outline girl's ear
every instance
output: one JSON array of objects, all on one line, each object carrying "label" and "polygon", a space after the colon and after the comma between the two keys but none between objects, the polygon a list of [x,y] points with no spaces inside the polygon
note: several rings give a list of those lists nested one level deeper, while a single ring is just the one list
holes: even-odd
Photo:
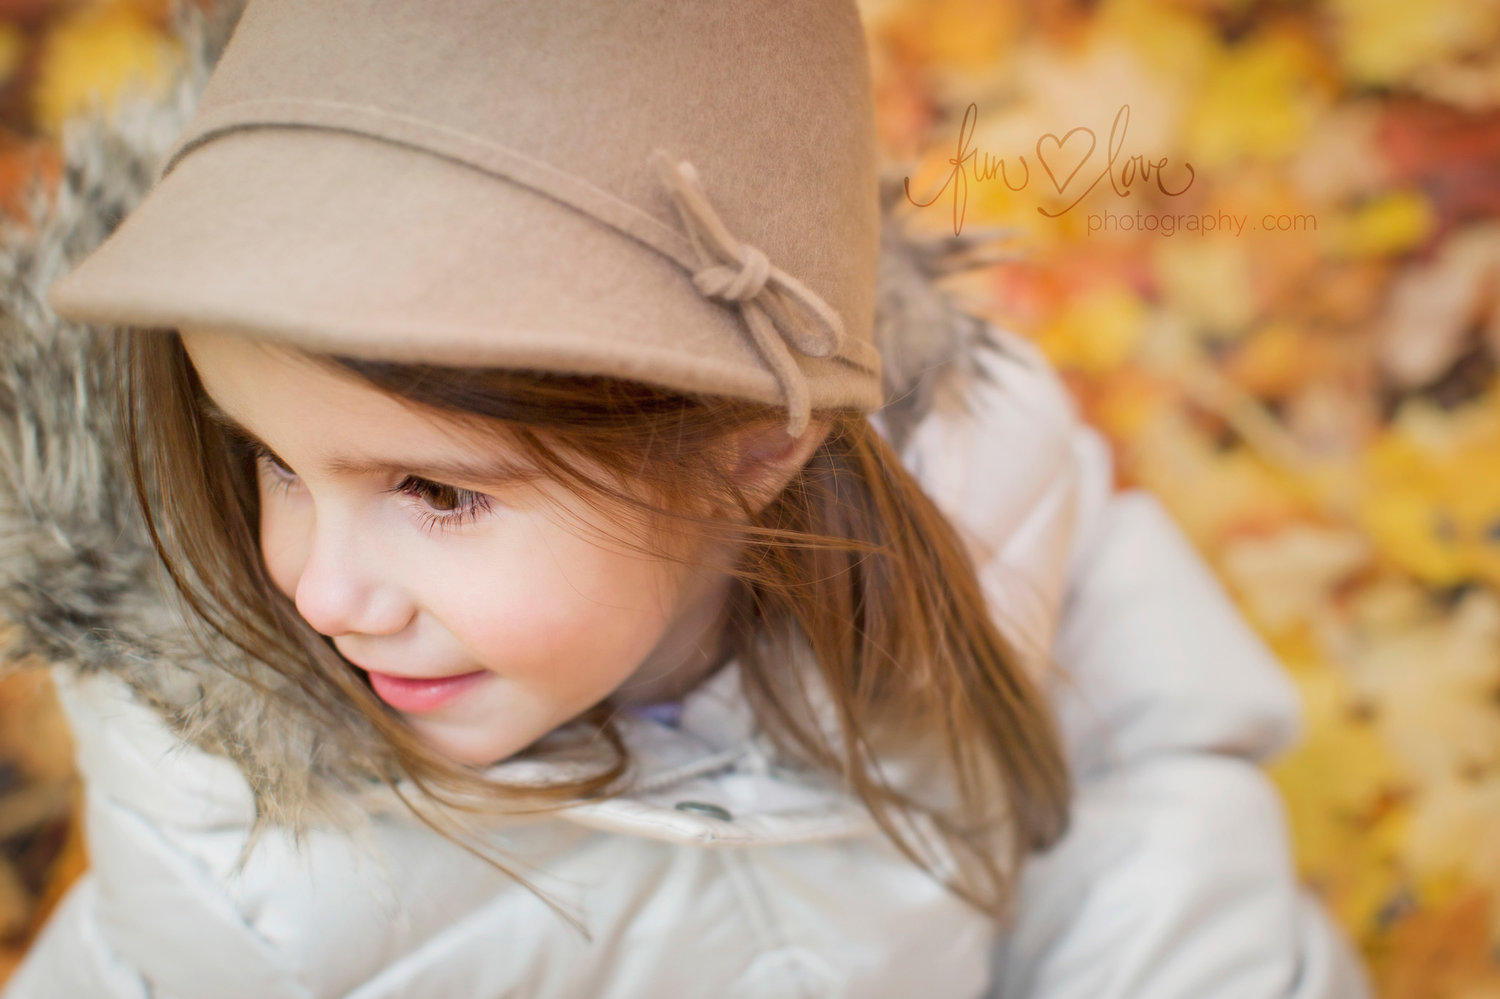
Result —
[{"label": "girl's ear", "polygon": [[757,513],[775,498],[824,441],[830,428],[830,421],[814,419],[800,437],[792,438],[783,423],[755,425],[731,435],[730,476]]}]

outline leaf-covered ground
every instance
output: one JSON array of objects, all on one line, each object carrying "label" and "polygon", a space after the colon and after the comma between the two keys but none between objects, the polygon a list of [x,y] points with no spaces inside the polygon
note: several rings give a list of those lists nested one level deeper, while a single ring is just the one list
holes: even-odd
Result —
[{"label": "leaf-covered ground", "polygon": [[[882,147],[910,178],[911,223],[937,231],[993,229],[1012,259],[957,281],[975,306],[1036,339],[1068,378],[1085,414],[1115,442],[1122,481],[1160,494],[1298,680],[1308,709],[1308,739],[1273,769],[1287,804],[1301,868],[1369,958],[1383,997],[1500,996],[1500,285],[1500,0],[1102,0],[1098,3],[985,0],[860,0],[870,32]],[[11,209],[24,177],[54,169],[58,123],[96,94],[108,99],[130,80],[160,87],[177,55],[161,31],[162,0],[0,0],[0,204]],[[0,941],[0,979],[60,889],[87,863],[68,814],[67,740],[36,674],[0,683]]]},{"label": "leaf-covered ground", "polygon": [[910,176],[915,221],[935,229],[961,226],[1009,226],[1013,263],[974,278],[967,290],[991,313],[1036,338],[1067,375],[1087,416],[1114,440],[1124,480],[1162,496],[1300,683],[1309,715],[1308,740],[1273,771],[1289,808],[1301,868],[1367,955],[1385,997],[1500,996],[1500,386],[1500,2],[1383,0],[1000,3],[983,0],[868,0],[883,144]]}]

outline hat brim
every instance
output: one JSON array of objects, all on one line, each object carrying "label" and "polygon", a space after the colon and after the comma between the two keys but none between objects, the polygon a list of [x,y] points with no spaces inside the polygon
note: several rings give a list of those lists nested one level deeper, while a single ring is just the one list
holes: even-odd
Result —
[{"label": "hat brim", "polygon": [[[226,330],[264,337],[318,351],[389,360],[527,368],[629,378],[693,393],[725,394],[776,404],[781,398],[777,381],[754,353],[737,308],[701,297],[683,268],[604,224],[538,193],[469,166],[417,149],[352,133],[306,128],[255,128],[224,135],[193,150],[154,186],[105,242],[47,291],[48,304],[62,317],[86,323],[154,328]],[[838,361],[809,358],[804,366],[816,405],[875,408],[867,379],[855,379]]]}]

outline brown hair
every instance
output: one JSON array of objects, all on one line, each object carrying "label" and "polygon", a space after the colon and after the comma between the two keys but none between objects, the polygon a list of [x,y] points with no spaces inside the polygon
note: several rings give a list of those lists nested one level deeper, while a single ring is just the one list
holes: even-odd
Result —
[{"label": "brown hair", "polygon": [[[832,429],[810,459],[772,501],[754,512],[718,463],[727,434],[763,421],[785,421],[784,410],[733,399],[691,396],[611,377],[398,363],[308,355],[414,405],[504,433],[538,467],[581,496],[641,515],[635,524],[655,552],[661,524],[673,524],[736,544],[724,647],[740,664],[745,694],[776,748],[798,763],[835,777],[861,799],[895,847],[971,904],[1004,919],[1015,872],[1026,851],[1051,845],[1066,828],[1071,784],[1052,717],[1014,648],[994,623],[969,556],[954,529],[865,417],[857,412],[826,411]],[[558,747],[606,752],[602,766],[584,778],[543,788],[506,785],[444,758],[423,744],[271,582],[258,553],[259,496],[251,457],[202,412],[203,389],[174,330],[127,330],[123,341],[123,420],[133,481],[157,550],[183,597],[208,626],[286,681],[271,692],[295,710],[312,711],[320,728],[372,734],[371,773],[389,784],[408,776],[433,805],[462,809],[548,807],[628,789],[629,756],[608,698],[565,727],[577,736]],[[945,781],[891,782],[883,764],[904,758],[940,761]],[[834,717],[820,716],[792,662],[808,662],[829,695]],[[407,800],[420,819],[451,835],[427,808]],[[703,496],[714,498],[717,515],[701,513]],[[946,789],[924,800],[922,789]]]}]

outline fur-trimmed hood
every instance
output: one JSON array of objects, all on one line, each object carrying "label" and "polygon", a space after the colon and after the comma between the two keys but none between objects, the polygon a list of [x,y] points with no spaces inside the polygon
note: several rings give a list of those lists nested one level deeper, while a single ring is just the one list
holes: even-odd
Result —
[{"label": "fur-trimmed hood", "polygon": [[[75,119],[65,132],[61,184],[52,194],[35,186],[30,197],[32,226],[5,225],[0,250],[0,625],[0,663],[55,664],[80,674],[117,674],[187,742],[233,761],[252,787],[261,820],[298,825],[310,814],[331,812],[329,793],[368,781],[369,740],[356,747],[340,743],[362,735],[322,731],[291,713],[264,710],[267,695],[211,663],[160,567],[131,494],[115,419],[117,389],[112,331],[59,320],[44,303],[44,290],[105,238],[147,190],[159,159],[182,128],[237,18],[240,5],[220,0],[211,16],[185,2],[173,14],[173,29],[187,54],[183,70],[164,101],[127,103],[112,115]],[[898,450],[932,403],[943,380],[983,377],[974,355],[982,344],[1001,351],[987,324],[961,310],[935,283],[946,273],[980,263],[973,251],[994,236],[973,229],[962,238],[914,240],[901,225],[900,176],[883,184],[884,230],[875,334],[884,359],[886,404],[881,426]],[[245,662],[247,672],[273,687],[285,683],[275,672]],[[242,661],[235,649],[215,649],[216,658]]]}]

